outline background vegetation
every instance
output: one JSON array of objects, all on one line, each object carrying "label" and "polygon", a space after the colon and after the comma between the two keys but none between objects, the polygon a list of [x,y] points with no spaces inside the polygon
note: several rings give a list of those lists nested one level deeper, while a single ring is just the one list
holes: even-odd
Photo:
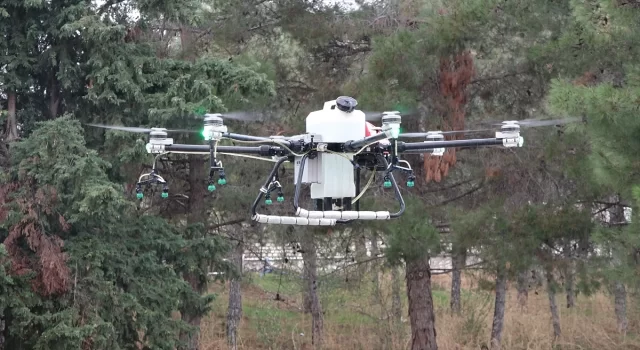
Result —
[{"label": "background vegetation", "polygon": [[[0,0],[0,349],[405,349],[544,349],[623,349],[639,347],[637,298],[640,237],[638,230],[640,127],[640,2],[627,0],[564,1],[472,0],[376,0],[334,4],[312,0],[128,0],[84,1]],[[418,177],[415,188],[401,187],[409,206],[401,220],[330,229],[264,226],[250,222],[249,209],[270,164],[244,158],[223,158],[229,184],[207,192],[207,156],[173,155],[158,160],[157,169],[169,183],[169,199],[160,198],[161,188],[146,188],[143,201],[136,200],[135,183],[155,162],[145,151],[146,135],[90,128],[87,122],[200,130],[203,111],[261,110],[262,122],[230,121],[232,131],[262,135],[302,133],[305,115],[340,95],[355,96],[363,110],[401,110],[404,131],[483,129],[503,120],[578,118],[573,125],[523,129],[525,148],[449,149],[442,158],[427,154],[406,156]],[[291,246],[304,262],[301,272],[282,262],[277,272],[261,277],[242,267],[244,252],[268,240]],[[387,207],[389,197],[378,180],[362,201],[368,207]],[[443,255],[451,256],[452,268],[433,274],[430,259]],[[201,143],[198,133],[177,133],[175,143]],[[338,270],[326,270],[326,255],[344,254]],[[281,183],[292,183],[290,167],[282,174]],[[285,184],[285,197],[290,200],[293,188]],[[479,137],[483,134],[457,135],[448,138]]]}]

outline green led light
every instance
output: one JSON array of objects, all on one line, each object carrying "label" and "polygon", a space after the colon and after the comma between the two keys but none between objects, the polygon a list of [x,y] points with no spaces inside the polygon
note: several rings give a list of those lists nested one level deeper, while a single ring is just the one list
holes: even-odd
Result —
[{"label": "green led light", "polygon": [[277,199],[278,202],[284,202],[284,197],[282,196],[278,196]]},{"label": "green led light", "polygon": [[385,180],[383,186],[386,188],[390,188],[392,185],[391,181],[387,180],[386,182]]},{"label": "green led light", "polygon": [[210,186],[209,184],[207,188],[208,190],[208,191],[212,192],[216,190],[216,186],[214,184],[210,184]]},{"label": "green led light", "polygon": [[201,132],[201,134],[205,140],[209,141],[212,137],[212,127],[210,126],[205,126]]},{"label": "green led light", "polygon": [[194,110],[195,114],[199,115],[200,116],[204,116],[206,113],[206,109],[204,107],[200,106],[201,107],[198,107]]},{"label": "green led light", "polygon": [[142,194],[144,193],[139,192],[141,193],[137,193],[136,196],[138,199],[142,199],[144,195]]},{"label": "green led light", "polygon": [[265,204],[270,205],[272,204],[272,200],[270,199],[266,199],[265,202]]},{"label": "green led light", "polygon": [[161,195],[162,198],[168,198],[168,196],[169,196],[167,192],[163,192]]},{"label": "green led light", "polygon": [[224,178],[220,178],[219,180],[218,178],[218,183],[219,185],[223,185],[227,183],[226,179]]},{"label": "green led light", "polygon": [[415,184],[414,181],[407,181],[407,186],[410,187],[414,187]]}]

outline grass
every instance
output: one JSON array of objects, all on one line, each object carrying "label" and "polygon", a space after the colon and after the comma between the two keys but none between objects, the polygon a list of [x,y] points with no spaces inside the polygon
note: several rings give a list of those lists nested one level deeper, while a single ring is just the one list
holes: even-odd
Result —
[{"label": "grass", "polygon": [[[407,317],[407,303],[403,284],[402,289],[403,317],[400,324],[396,325],[388,319],[391,303],[390,273],[379,273],[380,288],[378,293],[373,275],[368,274],[360,281],[339,276],[324,277],[319,282],[319,290],[324,316],[324,331],[325,349],[407,349],[410,338],[410,327]],[[271,274],[264,277],[252,274],[243,281],[243,314],[239,336],[239,349],[311,349],[311,316],[302,312],[303,280],[295,276]],[[477,279],[469,274],[464,276],[462,293],[463,313],[460,317],[449,314],[450,275],[433,277],[433,294],[436,316],[437,340],[440,349],[454,350],[479,349],[482,344],[488,344],[493,316],[493,292],[479,289]],[[578,296],[576,308],[559,308],[563,335],[554,345],[562,350],[594,349],[640,349],[640,339],[637,335],[640,318],[631,301],[628,302],[629,332],[626,336],[617,333],[612,298],[602,293],[590,297]],[[553,343],[548,298],[543,288],[529,293],[528,309],[522,311],[517,305],[514,288],[509,287],[502,344],[502,349],[552,349]],[[226,349],[225,327],[228,285],[217,283],[210,290],[217,295],[211,315],[202,322],[202,350]],[[564,294],[558,293],[558,306],[564,306]],[[284,301],[275,301],[277,292]]]}]

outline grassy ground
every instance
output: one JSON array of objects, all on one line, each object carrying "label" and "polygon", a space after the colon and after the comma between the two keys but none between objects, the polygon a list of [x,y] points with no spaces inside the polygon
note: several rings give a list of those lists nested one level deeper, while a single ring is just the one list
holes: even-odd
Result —
[{"label": "grassy ground", "polygon": [[[319,288],[324,315],[325,349],[373,350],[378,349],[408,349],[410,327],[407,319],[406,298],[402,287],[403,318],[399,326],[390,321],[390,273],[379,273],[381,287],[377,293],[374,276],[368,275],[360,281],[336,276],[322,279]],[[295,276],[271,274],[264,277],[249,275],[243,284],[243,317],[239,336],[241,349],[311,349],[310,316],[302,313],[302,280]],[[578,296],[576,308],[570,309],[564,308],[564,294],[558,294],[563,335],[555,344],[560,349],[640,349],[639,324],[639,313],[630,306],[629,310],[630,332],[625,336],[617,334],[612,299],[602,293],[591,297]],[[463,282],[463,316],[449,315],[449,298],[450,276],[434,276],[433,294],[436,311],[437,338],[440,349],[478,349],[489,341],[493,311],[493,293],[479,288],[477,278],[466,275]],[[502,349],[551,349],[553,340],[547,293],[542,289],[530,291],[527,311],[517,307],[514,288],[509,288]],[[202,325],[202,350],[226,349],[225,324],[229,285],[215,284],[211,289],[217,296],[212,312]],[[277,292],[284,301],[275,301]]]}]

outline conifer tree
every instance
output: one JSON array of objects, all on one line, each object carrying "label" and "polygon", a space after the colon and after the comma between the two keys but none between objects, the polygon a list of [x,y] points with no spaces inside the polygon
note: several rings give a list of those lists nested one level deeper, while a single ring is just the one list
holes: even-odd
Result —
[{"label": "conifer tree", "polygon": [[607,284],[612,286],[620,331],[626,331],[625,302],[627,287],[636,288],[637,282],[627,268],[634,268],[636,264],[634,257],[639,246],[634,225],[624,228],[620,224],[625,225],[623,203],[628,203],[632,207],[633,219],[637,218],[638,207],[637,196],[639,183],[636,158],[640,148],[636,141],[640,127],[637,116],[637,100],[640,95],[640,66],[636,63],[640,54],[638,46],[640,33],[640,17],[636,4],[617,1],[598,1],[589,3],[571,3],[571,9],[573,16],[562,36],[540,51],[543,58],[554,61],[554,71],[556,79],[552,82],[549,97],[551,111],[557,114],[586,118],[586,123],[575,127],[575,133],[589,140],[589,155],[585,164],[590,168],[596,183],[609,192],[603,200],[620,209],[617,215],[609,215],[610,219],[617,218],[610,229],[605,229],[596,241],[604,250],[610,252],[606,256],[612,271],[607,274]]},{"label": "conifer tree", "polygon": [[[198,297],[177,273],[175,266],[182,264],[181,252],[188,243],[167,222],[157,217],[139,214],[132,202],[125,199],[120,186],[109,181],[105,170],[110,166],[85,146],[80,124],[67,116],[40,125],[28,138],[13,147],[13,165],[9,180],[2,188],[11,187],[11,193],[3,192],[2,203],[7,215],[3,225],[8,235],[4,240],[11,263],[12,274],[29,278],[33,293],[26,293],[3,310],[8,332],[4,333],[8,348],[66,348],[124,349],[136,344],[152,348],[171,349],[178,345],[177,331],[189,327],[171,316],[179,303]],[[214,243],[209,249],[220,249],[223,245]]]}]

